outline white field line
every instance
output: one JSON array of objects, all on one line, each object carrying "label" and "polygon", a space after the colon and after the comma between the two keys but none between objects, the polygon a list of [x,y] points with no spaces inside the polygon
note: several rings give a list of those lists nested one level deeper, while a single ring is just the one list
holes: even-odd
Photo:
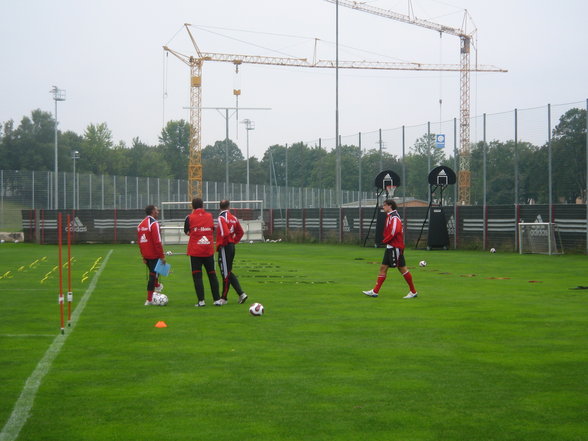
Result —
[{"label": "white field line", "polygon": [[44,377],[48,372],[52,364],[77,322],[77,321],[96,286],[99,278],[109,259],[113,251],[111,248],[106,256],[74,311],[72,314],[71,326],[65,334],[58,333],[53,342],[35,368],[33,372],[26,381],[23,389],[15,404],[11,415],[0,433],[0,441],[12,441],[16,440],[22,428],[30,416],[30,411],[34,403],[35,397]]}]

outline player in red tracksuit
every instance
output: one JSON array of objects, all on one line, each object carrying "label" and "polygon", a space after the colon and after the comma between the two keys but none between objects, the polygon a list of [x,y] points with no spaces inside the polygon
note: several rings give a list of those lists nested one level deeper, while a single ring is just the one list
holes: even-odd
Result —
[{"label": "player in red tracksuit", "polygon": [[203,265],[207,273],[215,306],[222,306],[216,302],[220,299],[219,290],[219,284],[216,275],[214,257],[214,223],[212,215],[204,210],[203,206],[203,202],[201,198],[194,198],[192,201],[193,212],[185,218],[184,229],[185,234],[190,236],[187,248],[187,253],[190,257],[192,276],[198,300],[196,307],[205,307],[202,267]]},{"label": "player in red tracksuit", "polygon": [[407,267],[405,262],[404,251],[403,227],[401,219],[397,211],[397,205],[394,200],[388,199],[383,202],[383,209],[386,213],[386,222],[383,234],[383,241],[386,245],[386,249],[375,287],[371,290],[362,292],[369,297],[377,297],[380,289],[386,278],[387,272],[389,267],[395,267],[403,276],[411,291],[403,298],[407,299],[414,298],[418,295],[413,283],[412,276]]},{"label": "player in red tracksuit", "polygon": [[159,225],[157,219],[159,212],[158,207],[149,204],[145,209],[147,216],[137,227],[138,238],[138,242],[143,259],[149,270],[149,277],[147,287],[147,298],[145,304],[147,306],[152,304],[153,295],[154,291],[160,293],[163,288],[163,284],[159,283],[155,267],[159,258],[165,264],[165,258],[163,250]]},{"label": "player in red tracksuit", "polygon": [[235,245],[239,243],[244,233],[242,228],[237,218],[229,212],[230,202],[227,200],[222,200],[219,206],[221,210],[217,222],[217,242],[218,260],[223,278],[223,288],[221,298],[218,302],[223,305],[227,303],[227,294],[231,285],[234,288],[239,296],[238,303],[243,304],[248,297],[243,291],[240,285],[237,277],[232,270],[233,262],[235,255]]}]

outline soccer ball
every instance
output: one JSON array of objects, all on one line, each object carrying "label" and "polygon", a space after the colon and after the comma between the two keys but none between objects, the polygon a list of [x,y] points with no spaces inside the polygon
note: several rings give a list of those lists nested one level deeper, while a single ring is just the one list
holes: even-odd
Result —
[{"label": "soccer ball", "polygon": [[423,260],[419,262],[419,266],[424,267],[426,267],[427,266],[427,262]]},{"label": "soccer ball", "polygon": [[490,253],[496,253],[496,249],[494,248],[492,248],[488,251],[490,251]]},{"label": "soccer ball", "polygon": [[264,314],[264,308],[262,304],[258,303],[254,303],[250,306],[249,310],[250,314],[254,316],[260,316]]},{"label": "soccer ball", "polygon": [[167,295],[159,293],[154,293],[152,299],[153,304],[157,306],[166,306],[168,303],[168,299]]},{"label": "soccer ball", "polygon": [[0,239],[0,243],[4,243],[5,241],[3,238],[1,241]]},{"label": "soccer ball", "polygon": [[13,243],[19,243],[19,240],[17,239],[13,241],[15,242]]}]

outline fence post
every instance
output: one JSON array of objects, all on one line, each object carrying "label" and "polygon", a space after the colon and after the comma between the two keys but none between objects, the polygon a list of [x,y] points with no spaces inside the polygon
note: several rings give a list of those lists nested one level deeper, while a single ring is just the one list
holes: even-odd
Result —
[{"label": "fence post", "polygon": [[[454,208],[454,222],[455,226],[454,231],[454,249],[457,249],[457,213],[458,195],[457,197],[458,188],[457,190],[458,185],[457,184],[453,186],[454,188],[454,200],[453,204]],[[454,153],[454,170],[458,173],[457,162],[458,155],[457,146],[457,120],[455,117],[453,120],[453,131]]]},{"label": "fence post", "polygon": [[[551,125],[551,106],[552,105],[548,104],[548,176],[549,208],[549,222],[551,223],[553,222],[552,215],[552,203],[553,205],[552,196],[552,158]],[[549,253],[551,256],[551,248],[549,248]],[[548,241],[549,245],[551,245],[551,241]]]},{"label": "fence post", "polygon": [[319,207],[319,243],[322,243],[323,227],[323,210],[325,210],[321,207],[320,209]]},{"label": "fence post", "polygon": [[483,250],[486,250],[487,246],[487,227],[488,223],[487,210],[487,155],[486,132],[486,112],[483,115],[483,208],[483,221],[484,225],[483,232]]},{"label": "fence post", "polygon": [[117,210],[115,206],[114,211],[114,242],[117,243]]}]

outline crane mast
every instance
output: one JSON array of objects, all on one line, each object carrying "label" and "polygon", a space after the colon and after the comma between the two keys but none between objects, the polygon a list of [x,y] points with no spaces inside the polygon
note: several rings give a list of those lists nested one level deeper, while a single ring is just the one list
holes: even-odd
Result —
[{"label": "crane mast", "polygon": [[[419,26],[439,32],[454,35],[460,37],[460,139],[458,183],[458,199],[460,203],[466,205],[470,205],[470,184],[471,180],[470,163],[471,148],[470,141],[470,74],[472,70],[470,64],[470,49],[472,41],[473,33],[467,34],[465,15],[462,29],[455,28],[407,15],[351,0],[325,0],[325,1],[390,19]],[[497,70],[503,72],[506,70]]]},{"label": "crane mast", "polygon": [[[272,57],[249,55],[227,54],[207,52],[201,52],[189,28],[190,24],[184,24],[196,51],[196,56],[187,55],[163,46],[164,50],[170,53],[190,67],[190,132],[188,178],[188,193],[190,199],[197,196],[202,198],[202,147],[201,143],[202,97],[202,70],[204,61],[226,62],[238,65],[245,63],[252,64],[318,68],[335,68],[337,64],[332,60],[315,60],[311,62],[304,58]],[[450,64],[430,64],[403,62],[392,62],[364,61],[339,61],[337,66],[343,69],[398,70],[425,71],[459,71],[463,73],[463,66]],[[475,71],[488,72],[497,72],[501,70],[493,66],[481,66],[476,66]],[[469,115],[468,117],[468,140],[469,138]]]}]

